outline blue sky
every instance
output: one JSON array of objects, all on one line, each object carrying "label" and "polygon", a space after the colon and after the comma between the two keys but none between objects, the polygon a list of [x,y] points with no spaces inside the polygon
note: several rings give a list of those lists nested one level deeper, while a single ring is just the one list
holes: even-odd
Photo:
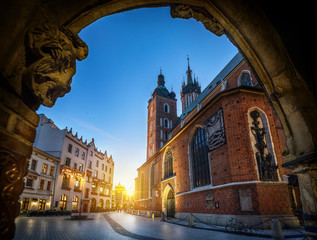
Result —
[{"label": "blue sky", "polygon": [[140,9],[105,17],[93,23],[81,31],[79,35],[87,44],[89,48],[89,54],[86,60],[77,63],[77,72],[73,79],[70,93],[59,99],[53,108],[40,107],[37,113],[43,113],[54,121],[59,128],[72,127],[74,132],[88,141],[95,137],[95,143],[99,150],[106,151],[112,155],[115,163],[114,178],[114,185],[120,183],[129,189],[134,187],[134,179],[137,175],[136,169],[146,161],[147,104],[153,91],[157,85],[157,78],[161,67],[166,82],[165,86],[169,89],[173,88],[178,100],[178,115],[181,114],[180,92],[182,80],[186,76],[187,64],[187,55],[189,55],[191,69],[196,74],[203,90],[234,56],[238,51],[226,36],[218,37],[205,29],[201,23],[194,20],[174,19],[170,17],[170,7],[160,8]]}]

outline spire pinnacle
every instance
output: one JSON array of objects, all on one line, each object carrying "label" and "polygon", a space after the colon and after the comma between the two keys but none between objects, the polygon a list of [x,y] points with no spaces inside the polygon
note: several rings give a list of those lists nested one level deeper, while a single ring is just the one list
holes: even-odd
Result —
[{"label": "spire pinnacle", "polygon": [[187,77],[187,84],[190,83],[192,83],[192,74],[191,76],[192,70],[190,69],[189,60],[189,56],[187,55],[188,66],[188,70],[186,71]]}]

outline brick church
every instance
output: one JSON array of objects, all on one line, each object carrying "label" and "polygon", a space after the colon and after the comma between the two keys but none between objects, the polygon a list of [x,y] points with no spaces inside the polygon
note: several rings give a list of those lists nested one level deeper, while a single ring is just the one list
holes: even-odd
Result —
[{"label": "brick church", "polygon": [[293,216],[292,207],[301,203],[293,190],[289,190],[288,176],[292,173],[282,167],[282,152],[285,148],[285,138],[281,124],[269,103],[262,88],[259,84],[256,77],[239,52],[211,82],[202,92],[197,79],[192,77],[192,71],[188,59],[187,80],[182,85],[181,94],[182,112],[181,116],[177,117],[177,102],[175,93],[165,88],[165,81],[162,72],[158,76],[157,85],[148,104],[147,139],[147,161],[138,168],[138,175],[135,181],[135,209],[143,213],[153,212],[158,216],[162,211],[169,217],[182,218],[191,213],[200,219],[210,224],[225,225],[231,217],[238,221],[260,228],[266,228],[270,227],[267,220],[274,216],[282,217],[284,221],[293,225],[298,224],[297,218]]}]

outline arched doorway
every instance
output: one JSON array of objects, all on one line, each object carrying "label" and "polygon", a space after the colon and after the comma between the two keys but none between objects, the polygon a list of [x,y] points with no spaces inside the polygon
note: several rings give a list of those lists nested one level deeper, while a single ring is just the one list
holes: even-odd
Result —
[{"label": "arched doorway", "polygon": [[[57,78],[53,81],[48,93],[56,91],[53,95],[48,95],[38,96],[28,76],[32,75],[34,69],[27,69],[35,63],[30,62],[31,58],[25,54],[26,29],[43,28],[46,22],[51,22],[54,29],[59,33],[57,37],[65,36],[60,29],[65,28],[73,32],[73,39],[78,40],[76,34],[86,26],[101,17],[135,8],[167,5],[166,1],[154,0],[120,1],[110,1],[106,3],[99,1],[80,2],[74,1],[66,5],[62,1],[58,2],[51,0],[25,5],[20,2],[13,0],[13,7],[4,4],[0,9],[0,15],[9,18],[1,24],[1,32],[9,33],[0,39],[1,87],[1,136],[3,140],[0,144],[2,164],[0,175],[5,176],[0,184],[1,199],[3,203],[0,207],[5,216],[3,221],[5,225],[1,234],[5,238],[12,238],[14,231],[14,219],[19,208],[18,199],[23,189],[23,177],[26,173],[25,166],[26,160],[31,154],[38,118],[34,112],[40,104],[54,105],[55,97],[62,96],[69,90],[69,79],[74,71],[67,71],[56,73]],[[216,0],[202,0],[198,1],[190,0],[176,1],[167,1],[174,9],[173,15],[185,18],[194,17],[203,22],[208,29],[213,29],[217,33],[225,32],[230,39],[237,45],[261,80],[268,96],[275,108],[280,118],[287,137],[288,148],[283,152],[286,162],[285,166],[293,167],[298,174],[299,181],[304,186],[308,186],[316,171],[312,165],[316,165],[317,126],[314,119],[317,114],[316,102],[303,79],[299,74],[293,63],[300,62],[306,60],[295,55],[292,62],[285,47],[287,40],[293,41],[290,37],[283,42],[278,32],[283,28],[275,29],[269,21],[270,9],[274,9],[270,2],[258,1],[260,5],[251,0],[224,1]],[[316,216],[316,210],[310,205],[316,205],[317,200],[314,196],[315,187],[304,188],[303,198],[309,198],[304,205],[304,212],[308,216]],[[76,58],[80,60],[87,56],[80,41],[74,41],[76,44],[70,53],[73,63]],[[303,28],[307,25],[306,12],[301,8],[295,15],[303,14],[295,19]],[[49,69],[53,66],[42,66],[41,59],[35,65]],[[294,49],[303,44],[294,44]],[[287,10],[279,13],[287,14]],[[23,74],[22,69],[28,70]],[[286,16],[279,19],[288,19]],[[24,128],[28,131],[19,131]],[[317,225],[314,221],[311,226]],[[18,15],[22,10],[24,14]],[[49,96],[53,99],[46,99]]]},{"label": "arched doorway", "polygon": [[167,217],[174,217],[175,215],[175,200],[174,193],[171,188],[167,196]]},{"label": "arched doorway", "polygon": [[175,201],[175,194],[172,186],[168,183],[162,192],[162,212],[164,212],[166,216],[170,217],[174,217],[175,215],[176,210]]}]

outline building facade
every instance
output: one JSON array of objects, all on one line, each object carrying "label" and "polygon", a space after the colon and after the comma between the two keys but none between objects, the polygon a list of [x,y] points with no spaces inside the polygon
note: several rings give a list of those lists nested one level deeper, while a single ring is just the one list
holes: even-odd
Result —
[{"label": "building facade", "polygon": [[[59,164],[56,168],[56,174],[53,193],[51,197],[51,208],[58,210],[67,210],[87,212],[91,212],[102,211],[110,208],[112,187],[114,170],[114,163],[112,156],[108,156],[106,151],[103,153],[96,148],[93,138],[89,144],[87,140],[83,141],[82,137],[79,138],[77,133],[73,134],[72,129],[60,129],[55,125],[53,121],[40,113],[40,120],[34,145],[35,149],[41,149],[41,152],[57,160]],[[30,166],[32,171],[32,162]]]},{"label": "building facade", "polygon": [[34,147],[29,163],[28,172],[27,176],[25,178],[25,187],[23,192],[20,197],[21,211],[36,210],[50,210],[54,203],[55,182],[60,162],[60,159],[55,157],[40,150]]},{"label": "building facade", "polygon": [[117,210],[121,210],[128,211],[134,208],[134,201],[133,196],[132,194],[128,194],[128,192],[124,186],[123,186],[119,183],[115,188],[113,191],[113,200],[112,204],[115,209]]},{"label": "building facade", "polygon": [[[285,138],[280,122],[269,103],[263,91],[251,69],[239,52],[204,90],[199,94],[199,84],[196,80],[192,81],[191,70],[188,64],[187,77],[187,86],[197,87],[197,91],[193,90],[188,91],[184,84],[181,93],[183,112],[169,133],[169,138],[162,147],[151,155],[143,165],[138,168],[138,176],[136,180],[135,209],[143,211],[163,212],[169,217],[177,217],[181,218],[191,213],[211,224],[225,225],[231,217],[235,220],[262,228],[270,227],[264,220],[277,215],[292,224],[298,224],[298,220],[293,215],[287,179],[291,172],[281,167],[282,163],[282,152],[285,148]],[[161,100],[163,105],[169,99],[165,97]],[[186,103],[182,102],[186,96]],[[192,97],[190,101],[189,92]]]}]

